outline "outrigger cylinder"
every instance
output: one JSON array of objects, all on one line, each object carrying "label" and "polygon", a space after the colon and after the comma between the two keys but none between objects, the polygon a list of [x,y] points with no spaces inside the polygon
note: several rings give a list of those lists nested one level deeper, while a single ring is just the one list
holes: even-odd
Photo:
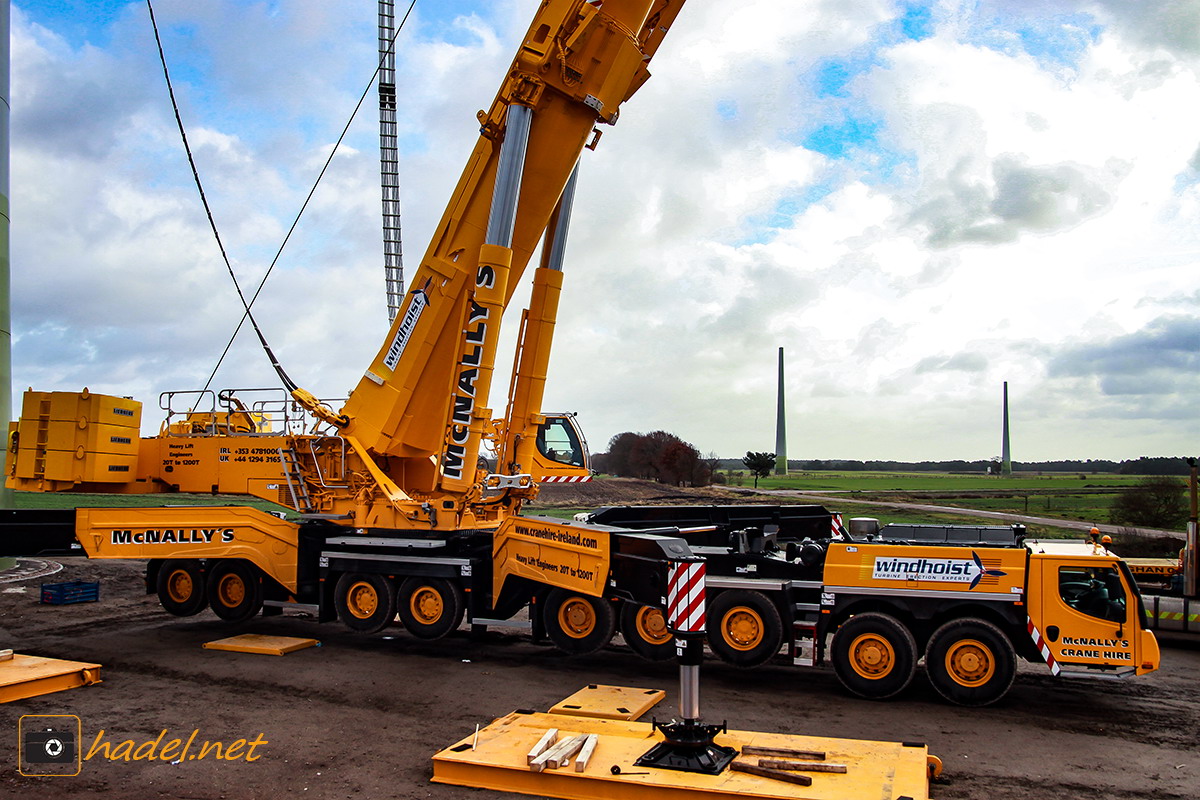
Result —
[{"label": "outrigger cylinder", "polygon": [[701,720],[699,697],[699,668],[703,658],[705,626],[705,561],[699,558],[670,562],[668,577],[668,628],[675,635],[676,653],[680,667],[680,720],[662,724],[654,720],[654,727],[663,734],[664,740],[653,747],[636,761],[634,765],[709,774],[720,774],[737,755],[736,749],[715,744],[714,736],[727,731],[727,725],[704,725]]}]

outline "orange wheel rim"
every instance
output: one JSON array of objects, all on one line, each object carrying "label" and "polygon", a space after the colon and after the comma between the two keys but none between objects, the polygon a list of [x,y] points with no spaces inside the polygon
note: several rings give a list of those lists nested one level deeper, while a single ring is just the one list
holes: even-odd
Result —
[{"label": "orange wheel rim", "polygon": [[672,635],[668,629],[664,615],[661,609],[644,606],[637,611],[635,619],[635,627],[637,635],[647,642],[653,645],[661,645],[671,641]]},{"label": "orange wheel rim", "polygon": [[748,651],[753,649],[763,641],[765,628],[761,615],[753,609],[743,606],[739,606],[731,609],[723,616],[720,628],[723,640],[728,645],[738,651]]},{"label": "orange wheel rim", "polygon": [[170,599],[177,603],[183,603],[192,598],[195,588],[190,572],[180,569],[172,572],[167,579],[167,593]]},{"label": "orange wheel rim", "polygon": [[246,585],[242,578],[235,574],[228,574],[220,578],[217,587],[217,598],[224,607],[234,608],[241,604],[247,595]]},{"label": "orange wheel rim", "polygon": [[597,623],[595,612],[590,603],[581,597],[572,597],[563,603],[558,610],[557,617],[560,629],[569,636],[576,639],[584,638],[594,631]]},{"label": "orange wheel rim", "polygon": [[368,619],[375,613],[379,606],[379,596],[374,586],[366,581],[358,581],[351,586],[346,597],[347,608],[352,615],[359,619]]},{"label": "orange wheel rim", "polygon": [[872,680],[887,676],[895,668],[896,656],[893,646],[885,637],[875,633],[864,633],[853,640],[850,646],[849,659],[852,669],[861,677]]},{"label": "orange wheel rim", "polygon": [[965,639],[955,642],[948,650],[945,657],[946,672],[955,683],[968,688],[975,688],[985,685],[995,674],[996,663],[991,648],[977,640]]},{"label": "orange wheel rim", "polygon": [[409,605],[412,616],[422,624],[428,625],[435,623],[440,620],[445,610],[445,604],[441,593],[430,586],[421,586],[411,594]]}]

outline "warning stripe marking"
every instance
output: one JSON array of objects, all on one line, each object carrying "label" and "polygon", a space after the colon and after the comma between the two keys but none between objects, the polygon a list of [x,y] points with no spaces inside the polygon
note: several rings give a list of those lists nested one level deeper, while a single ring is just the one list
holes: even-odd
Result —
[{"label": "warning stripe marking", "polygon": [[593,476],[587,475],[585,476],[544,476],[539,479],[538,483],[579,483],[590,482]]},{"label": "warning stripe marking", "polygon": [[675,562],[670,565],[668,580],[668,624],[671,629],[680,633],[702,633],[705,629],[705,561],[696,562]]},{"label": "warning stripe marking", "polygon": [[1060,668],[1031,618],[1027,618],[1027,629],[1032,638],[1033,642],[1040,652],[1044,660],[1049,667],[1053,675],[1058,675],[1060,672]]},{"label": "warning stripe marking", "polygon": [[831,529],[832,537],[836,539],[849,539],[848,534],[843,524],[842,515],[839,513],[833,513],[831,516]]}]

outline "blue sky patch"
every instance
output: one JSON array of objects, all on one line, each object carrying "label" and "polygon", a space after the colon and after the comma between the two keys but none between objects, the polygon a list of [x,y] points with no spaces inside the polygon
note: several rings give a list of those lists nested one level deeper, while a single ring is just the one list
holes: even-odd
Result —
[{"label": "blue sky patch", "polygon": [[969,43],[992,49],[1010,56],[1025,53],[1044,67],[1076,67],[1088,49],[1098,41],[1104,30],[1090,15],[1078,13],[1053,16],[1040,16],[1033,12],[1023,15],[997,15],[987,20],[977,19],[967,39]]},{"label": "blue sky patch", "polygon": [[845,159],[858,149],[875,144],[881,125],[880,120],[847,114],[841,121],[822,125],[804,137],[801,143],[805,148],[834,159]]},{"label": "blue sky patch", "polygon": [[72,47],[77,48],[87,43],[102,47],[110,43],[111,39],[110,27],[114,20],[123,15],[129,6],[138,6],[138,12],[146,16],[145,3],[137,0],[19,0],[13,4],[24,11],[32,21],[54,31],[65,39]]},{"label": "blue sky patch", "polygon": [[917,41],[931,37],[934,32],[934,24],[931,7],[922,3],[909,3],[901,6],[902,10],[897,22],[900,31],[904,38]]}]

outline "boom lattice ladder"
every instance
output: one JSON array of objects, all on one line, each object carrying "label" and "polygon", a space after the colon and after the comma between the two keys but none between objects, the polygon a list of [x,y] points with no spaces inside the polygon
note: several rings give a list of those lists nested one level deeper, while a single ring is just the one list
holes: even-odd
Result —
[{"label": "boom lattice ladder", "polygon": [[397,142],[394,39],[395,28],[394,3],[390,0],[378,0],[380,66],[378,84],[380,119],[379,123],[383,237],[386,292],[389,322],[394,321],[404,297],[404,282],[402,253]]}]

